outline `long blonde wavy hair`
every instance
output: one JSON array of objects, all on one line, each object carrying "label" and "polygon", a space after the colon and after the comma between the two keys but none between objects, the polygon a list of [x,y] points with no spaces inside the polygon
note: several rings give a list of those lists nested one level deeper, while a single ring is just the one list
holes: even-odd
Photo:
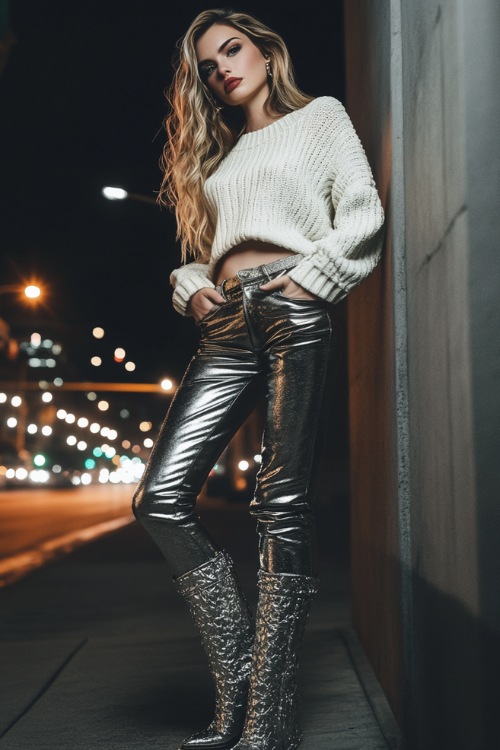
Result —
[{"label": "long blonde wavy hair", "polygon": [[303,93],[296,84],[291,60],[283,38],[253,16],[226,8],[202,11],[194,20],[184,36],[177,42],[173,81],[165,93],[171,109],[164,122],[167,139],[160,162],[164,174],[158,197],[160,203],[174,209],[177,221],[177,239],[181,240],[182,261],[186,262],[189,255],[201,262],[209,261],[216,221],[210,210],[203,191],[204,182],[217,167],[236,142],[244,121],[238,107],[228,107],[217,112],[218,101],[200,77],[196,53],[196,43],[209,27],[217,23],[230,26],[245,34],[270,60],[273,75],[269,80],[270,93],[265,105],[269,115],[283,115],[307,105],[314,98]]}]

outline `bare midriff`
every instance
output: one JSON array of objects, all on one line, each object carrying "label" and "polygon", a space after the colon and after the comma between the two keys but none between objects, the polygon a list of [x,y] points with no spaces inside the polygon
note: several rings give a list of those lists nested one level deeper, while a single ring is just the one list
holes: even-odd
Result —
[{"label": "bare midriff", "polygon": [[274,244],[256,240],[248,240],[232,248],[219,260],[216,266],[214,276],[214,282],[217,286],[222,280],[235,276],[241,270],[256,267],[295,254],[294,252]]}]

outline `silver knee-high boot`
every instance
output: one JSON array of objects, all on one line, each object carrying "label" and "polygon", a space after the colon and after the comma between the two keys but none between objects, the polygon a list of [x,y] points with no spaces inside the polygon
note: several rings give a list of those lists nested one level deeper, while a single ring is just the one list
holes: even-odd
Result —
[{"label": "silver knee-high boot", "polygon": [[293,574],[275,574],[259,571],[259,596],[251,678],[246,719],[242,737],[233,750],[292,750],[299,745],[301,737],[298,706],[298,692],[296,678],[300,648],[310,608],[310,602],[318,587],[318,579],[306,576]]},{"label": "silver knee-high boot", "polygon": [[203,646],[207,654],[216,690],[216,703],[215,716],[208,728],[192,735],[183,742],[180,750],[225,750],[234,746],[241,735],[245,719],[253,640],[253,626],[248,606],[238,583],[231,560],[226,553],[221,552],[204,564],[174,579],[177,589],[187,601],[191,614],[200,632]]}]

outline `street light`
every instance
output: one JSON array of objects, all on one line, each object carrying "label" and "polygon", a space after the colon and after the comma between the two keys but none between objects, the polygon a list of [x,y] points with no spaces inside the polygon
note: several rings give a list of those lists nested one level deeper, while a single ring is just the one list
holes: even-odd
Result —
[{"label": "street light", "polygon": [[41,288],[36,284],[22,285],[24,284],[7,284],[0,286],[0,294],[11,293],[19,293],[23,294],[28,299],[36,299],[40,297],[42,293]]},{"label": "street light", "polygon": [[103,196],[109,200],[122,200],[129,199],[152,204],[158,206],[157,201],[152,197],[140,194],[132,193],[118,187],[107,186],[101,189]]},{"label": "street light", "polygon": [[[10,325],[0,317],[0,358],[5,358],[8,360],[15,360],[19,352],[19,346],[16,340],[10,338]],[[0,294],[15,293],[19,294],[31,303],[36,303],[41,296],[42,291],[39,285],[34,283],[26,284],[17,283],[0,285]],[[25,448],[25,440],[27,413],[27,406],[24,399],[22,399],[18,422],[17,423],[16,446],[19,455],[21,455]],[[21,393],[25,392],[27,380],[26,362],[21,362],[19,368],[18,382],[17,385]]]},{"label": "street light", "polygon": [[107,186],[102,189],[102,194],[109,200],[125,200],[128,196],[128,192],[122,188]]},{"label": "street light", "polygon": [[41,288],[35,285],[28,285],[24,290],[25,296],[30,299],[35,299],[41,296]]}]

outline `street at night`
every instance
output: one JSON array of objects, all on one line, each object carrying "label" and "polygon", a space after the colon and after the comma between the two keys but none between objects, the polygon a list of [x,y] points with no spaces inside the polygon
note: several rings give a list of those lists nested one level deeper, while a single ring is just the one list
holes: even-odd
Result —
[{"label": "street at night", "polygon": [[[175,389],[199,341],[200,332],[191,319],[179,316],[172,307],[169,274],[180,262],[180,243],[176,241],[174,216],[154,205],[161,178],[158,162],[165,138],[161,123],[167,111],[163,92],[172,77],[171,56],[177,40],[204,3],[189,2],[175,8],[161,0],[140,5],[135,0],[40,3],[17,0],[9,2],[12,46],[0,82],[3,118],[0,122],[2,249],[0,260],[0,652],[2,679],[1,750],[176,749],[194,724],[201,726],[211,712],[213,690],[203,653],[185,605],[178,599],[162,555],[131,515],[131,499]],[[335,455],[324,462],[320,498],[324,519],[318,525],[323,583],[305,646],[303,686],[305,726],[304,750],[387,749],[387,744],[356,672],[371,674],[349,624],[348,585],[347,433],[345,307],[338,305],[337,368],[330,395],[335,411],[326,440]],[[202,498],[198,510],[208,528],[234,558],[253,611],[256,606],[257,536],[247,507],[260,458],[259,418],[240,430],[213,470],[212,495]],[[301,85],[315,96],[331,94],[342,98],[345,85],[341,1],[304,15],[256,1],[251,10],[281,28],[297,61]],[[315,38],[313,56],[304,48],[303,35]],[[317,23],[333,14],[336,24]]]},{"label": "street at night", "polygon": [[[2,667],[2,712],[0,718],[0,747],[4,750],[86,750],[100,746],[109,750],[142,750],[147,747],[177,748],[193,720],[192,709],[187,707],[187,697],[196,704],[196,722],[201,726],[209,717],[213,694],[205,656],[187,610],[176,593],[159,551],[135,522],[118,531],[108,534],[37,570],[0,591],[0,660]],[[365,682],[369,671],[348,625],[347,572],[322,533],[321,593],[315,605],[304,645],[304,667],[301,681],[305,722],[304,750],[355,749],[384,750],[388,747],[355,670],[364,670]],[[255,609],[257,563],[254,525],[244,504],[205,501],[201,509],[205,523],[234,557],[250,605]],[[323,517],[324,527],[334,520],[328,515]],[[330,680],[333,672],[338,678],[336,685]]]},{"label": "street at night", "polygon": [[0,0],[0,750],[454,750],[491,750],[500,746],[500,510],[500,252],[500,97],[500,5],[498,0],[366,0],[299,3],[237,0],[221,7],[207,0]]},{"label": "street at night", "polygon": [[67,553],[80,544],[87,542],[119,525],[130,523],[134,519],[130,509],[132,489],[125,485],[96,486],[54,490],[45,488],[17,490],[2,495],[0,506],[0,586],[5,585],[59,555]]}]

